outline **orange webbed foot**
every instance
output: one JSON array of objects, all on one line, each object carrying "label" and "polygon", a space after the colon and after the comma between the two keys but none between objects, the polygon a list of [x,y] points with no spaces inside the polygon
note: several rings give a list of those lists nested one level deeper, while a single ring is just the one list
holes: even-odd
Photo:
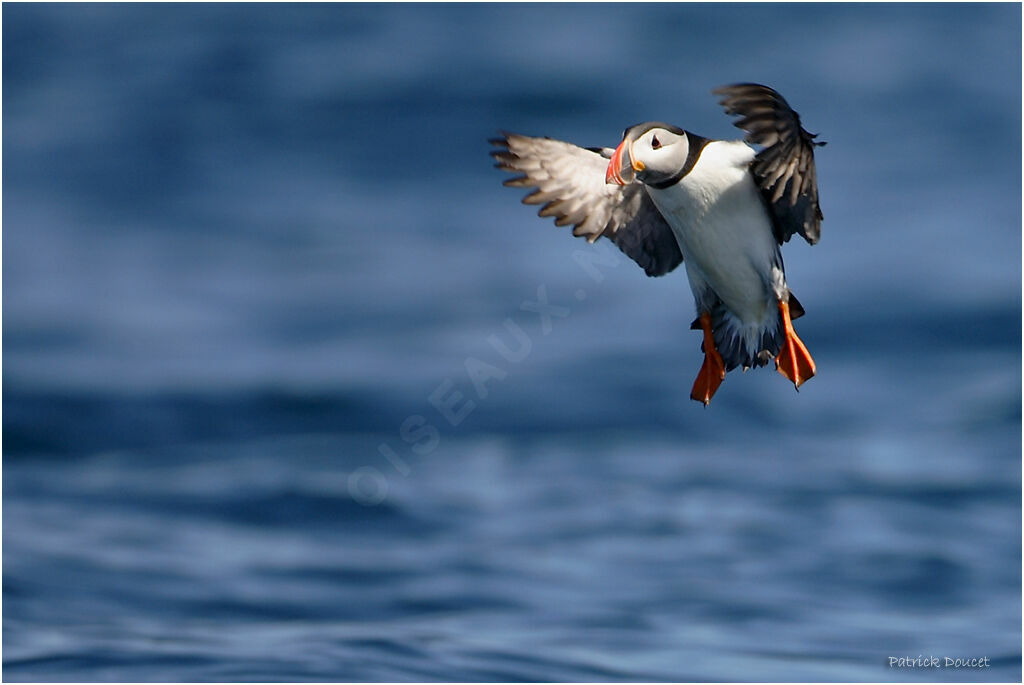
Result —
[{"label": "orange webbed foot", "polygon": [[712,331],[710,314],[702,313],[699,318],[700,325],[704,333],[704,345],[705,359],[692,388],[691,399],[702,402],[706,407],[726,376],[726,370],[723,360],[715,345]]},{"label": "orange webbed foot", "polygon": [[790,314],[789,303],[780,300],[778,306],[783,320],[785,339],[779,354],[775,361],[778,372],[792,382],[797,390],[807,380],[814,376],[816,371],[816,365],[806,347],[796,333],[793,327]]}]

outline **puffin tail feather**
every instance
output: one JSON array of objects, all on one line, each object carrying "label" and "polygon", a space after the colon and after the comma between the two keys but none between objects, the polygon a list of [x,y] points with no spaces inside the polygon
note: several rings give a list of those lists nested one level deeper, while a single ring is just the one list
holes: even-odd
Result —
[{"label": "puffin tail feather", "polygon": [[[751,367],[761,367],[766,365],[778,356],[785,340],[785,328],[780,314],[776,308],[771,307],[765,321],[753,324],[744,323],[719,300],[710,312],[715,343],[727,371],[740,367],[745,370]],[[691,328],[700,329],[699,319],[692,324]],[[798,305],[792,309],[802,314],[804,310]]]}]

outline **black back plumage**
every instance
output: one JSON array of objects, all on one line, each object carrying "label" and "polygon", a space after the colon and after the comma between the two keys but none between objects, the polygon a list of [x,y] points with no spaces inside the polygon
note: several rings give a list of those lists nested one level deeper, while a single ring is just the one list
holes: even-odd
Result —
[{"label": "black back plumage", "polygon": [[733,124],[746,132],[745,141],[763,146],[751,164],[751,170],[760,188],[771,215],[775,236],[779,243],[787,242],[796,232],[813,245],[820,238],[820,224],[823,218],[819,203],[813,149],[826,143],[815,141],[816,136],[803,129],[798,115],[789,105],[784,98],[771,88],[759,84],[745,83],[716,88],[711,93],[721,96],[720,102],[728,114],[743,117]]}]

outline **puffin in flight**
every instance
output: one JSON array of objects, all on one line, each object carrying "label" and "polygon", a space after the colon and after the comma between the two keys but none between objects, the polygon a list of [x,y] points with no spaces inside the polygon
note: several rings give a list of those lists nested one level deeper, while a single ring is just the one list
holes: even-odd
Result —
[{"label": "puffin in flight", "polygon": [[[823,217],[819,206],[813,150],[824,143],[802,128],[799,116],[777,92],[763,85],[746,83],[713,89],[728,114],[742,117],[734,125],[746,132],[745,141],[711,140],[666,123],[648,122],[627,128],[617,148],[584,148],[549,138],[505,133],[491,141],[497,168],[520,174],[504,182],[505,186],[537,188],[522,202],[543,205],[538,215],[555,217],[556,226],[574,225],[573,234],[592,242],[605,235],[651,276],[664,276],[683,262],[695,301],[697,317],[690,328],[703,331],[704,361],[692,388],[691,398],[707,405],[730,369],[765,366],[769,361],[797,388],[816,373],[814,361],[791,323],[805,311],[788,287],[780,246],[797,233],[812,245],[818,241]],[[747,142],[762,146],[757,153]]]}]

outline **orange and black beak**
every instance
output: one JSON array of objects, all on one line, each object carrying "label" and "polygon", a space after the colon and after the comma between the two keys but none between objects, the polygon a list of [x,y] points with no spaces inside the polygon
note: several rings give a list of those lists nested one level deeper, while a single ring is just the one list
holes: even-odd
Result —
[{"label": "orange and black beak", "polygon": [[606,184],[626,185],[627,181],[622,178],[622,158],[623,152],[627,149],[629,140],[623,139],[614,152],[609,162],[606,174]]},{"label": "orange and black beak", "polygon": [[[643,171],[645,167],[641,162],[633,160],[632,151],[633,140],[627,136],[614,151],[608,165],[606,173],[606,183],[610,184],[625,185],[633,181],[633,172]],[[624,156],[629,159],[624,160]]]}]

